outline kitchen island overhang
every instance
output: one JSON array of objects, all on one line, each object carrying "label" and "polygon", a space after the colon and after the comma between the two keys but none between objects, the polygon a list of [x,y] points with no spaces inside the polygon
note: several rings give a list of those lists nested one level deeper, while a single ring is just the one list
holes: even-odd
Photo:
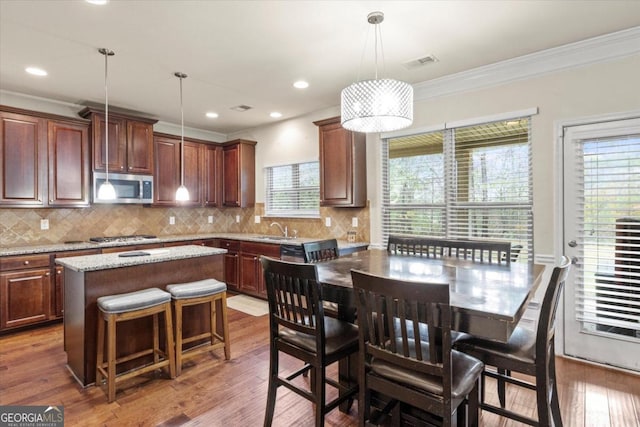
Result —
[{"label": "kitchen island overhang", "polygon": [[[137,256],[121,256],[130,252],[102,254],[56,259],[56,263],[64,267],[65,282],[64,299],[64,344],[67,355],[67,366],[79,382],[84,386],[92,384],[95,380],[97,318],[98,317],[96,300],[101,296],[118,294],[156,287],[164,290],[168,284],[182,283],[211,278],[224,281],[224,255],[227,251],[223,249],[192,245],[187,245],[157,249],[147,250]],[[150,319],[141,319],[119,325],[117,348],[123,354],[132,353],[149,345],[151,337],[149,330],[151,326]],[[183,329],[186,334],[195,335],[207,329],[210,321],[208,307],[200,306],[185,314]]]}]

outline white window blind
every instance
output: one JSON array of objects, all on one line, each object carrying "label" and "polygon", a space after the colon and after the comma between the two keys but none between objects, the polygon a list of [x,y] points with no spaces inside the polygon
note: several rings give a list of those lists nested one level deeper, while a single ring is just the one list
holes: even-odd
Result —
[{"label": "white window blind", "polygon": [[634,337],[640,328],[640,134],[622,136],[581,139],[574,145],[577,164],[578,203],[583,215],[577,219],[580,232],[577,248],[582,266],[577,272],[576,283],[583,284],[576,287],[576,320],[596,323],[599,330],[609,330]]},{"label": "white window blind", "polygon": [[385,242],[390,234],[402,234],[480,240],[506,240],[521,248],[518,260],[529,261],[533,253],[531,146],[530,118],[513,119],[383,140],[383,234]]},{"label": "white window blind", "polygon": [[286,165],[269,167],[265,168],[265,214],[269,216],[292,217],[319,217],[319,161]]}]

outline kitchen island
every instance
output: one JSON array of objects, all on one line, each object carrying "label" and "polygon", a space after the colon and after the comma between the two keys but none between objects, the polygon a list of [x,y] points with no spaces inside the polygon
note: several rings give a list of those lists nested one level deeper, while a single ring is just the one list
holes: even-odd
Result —
[{"label": "kitchen island", "polygon": [[[167,284],[188,282],[208,278],[224,281],[224,271],[223,258],[227,250],[216,248],[192,245],[137,251],[131,257],[132,252],[126,252],[81,256],[56,259],[56,264],[62,265],[65,270],[64,321],[64,341],[68,367],[79,382],[85,387],[95,382],[97,314],[97,298],[106,295],[118,294],[156,287],[164,290]],[[118,327],[118,351],[126,355],[148,347],[151,340],[151,320],[147,318],[121,323]],[[185,312],[183,330],[186,335],[194,335],[203,331],[209,326],[208,307],[198,306]],[[127,369],[126,363],[123,369]]]}]

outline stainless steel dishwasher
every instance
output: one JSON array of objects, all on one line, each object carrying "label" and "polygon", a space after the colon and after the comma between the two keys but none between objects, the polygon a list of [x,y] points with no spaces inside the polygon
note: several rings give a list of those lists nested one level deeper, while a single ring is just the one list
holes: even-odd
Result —
[{"label": "stainless steel dishwasher", "polygon": [[282,261],[301,262],[299,263],[305,262],[304,257],[304,252],[301,244],[296,245],[289,244],[280,244],[280,256]]}]

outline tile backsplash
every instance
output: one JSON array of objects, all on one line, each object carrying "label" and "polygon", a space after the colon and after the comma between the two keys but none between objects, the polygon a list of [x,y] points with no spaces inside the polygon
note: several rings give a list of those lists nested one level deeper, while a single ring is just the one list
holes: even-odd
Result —
[{"label": "tile backsplash", "polygon": [[[264,218],[264,204],[259,203],[253,208],[165,208],[145,207],[138,205],[93,205],[87,208],[63,209],[0,209],[0,247],[5,247],[59,243],[67,241],[85,241],[91,237],[142,234],[150,234],[159,236],[224,232],[236,233],[251,233],[279,235],[280,231],[275,227],[269,227],[275,221],[288,228],[291,235],[296,229],[299,237],[348,239],[347,234],[355,231],[357,242],[369,242],[369,208],[320,208],[321,218],[312,219],[292,218]],[[49,230],[41,230],[41,219],[47,219],[49,223]],[[358,226],[352,227],[352,218],[357,218]],[[331,217],[331,226],[325,226],[327,217]],[[260,216],[261,223],[255,223],[255,216]],[[175,224],[170,224],[170,217],[174,217]],[[213,222],[208,222],[208,216],[212,216]]]}]

